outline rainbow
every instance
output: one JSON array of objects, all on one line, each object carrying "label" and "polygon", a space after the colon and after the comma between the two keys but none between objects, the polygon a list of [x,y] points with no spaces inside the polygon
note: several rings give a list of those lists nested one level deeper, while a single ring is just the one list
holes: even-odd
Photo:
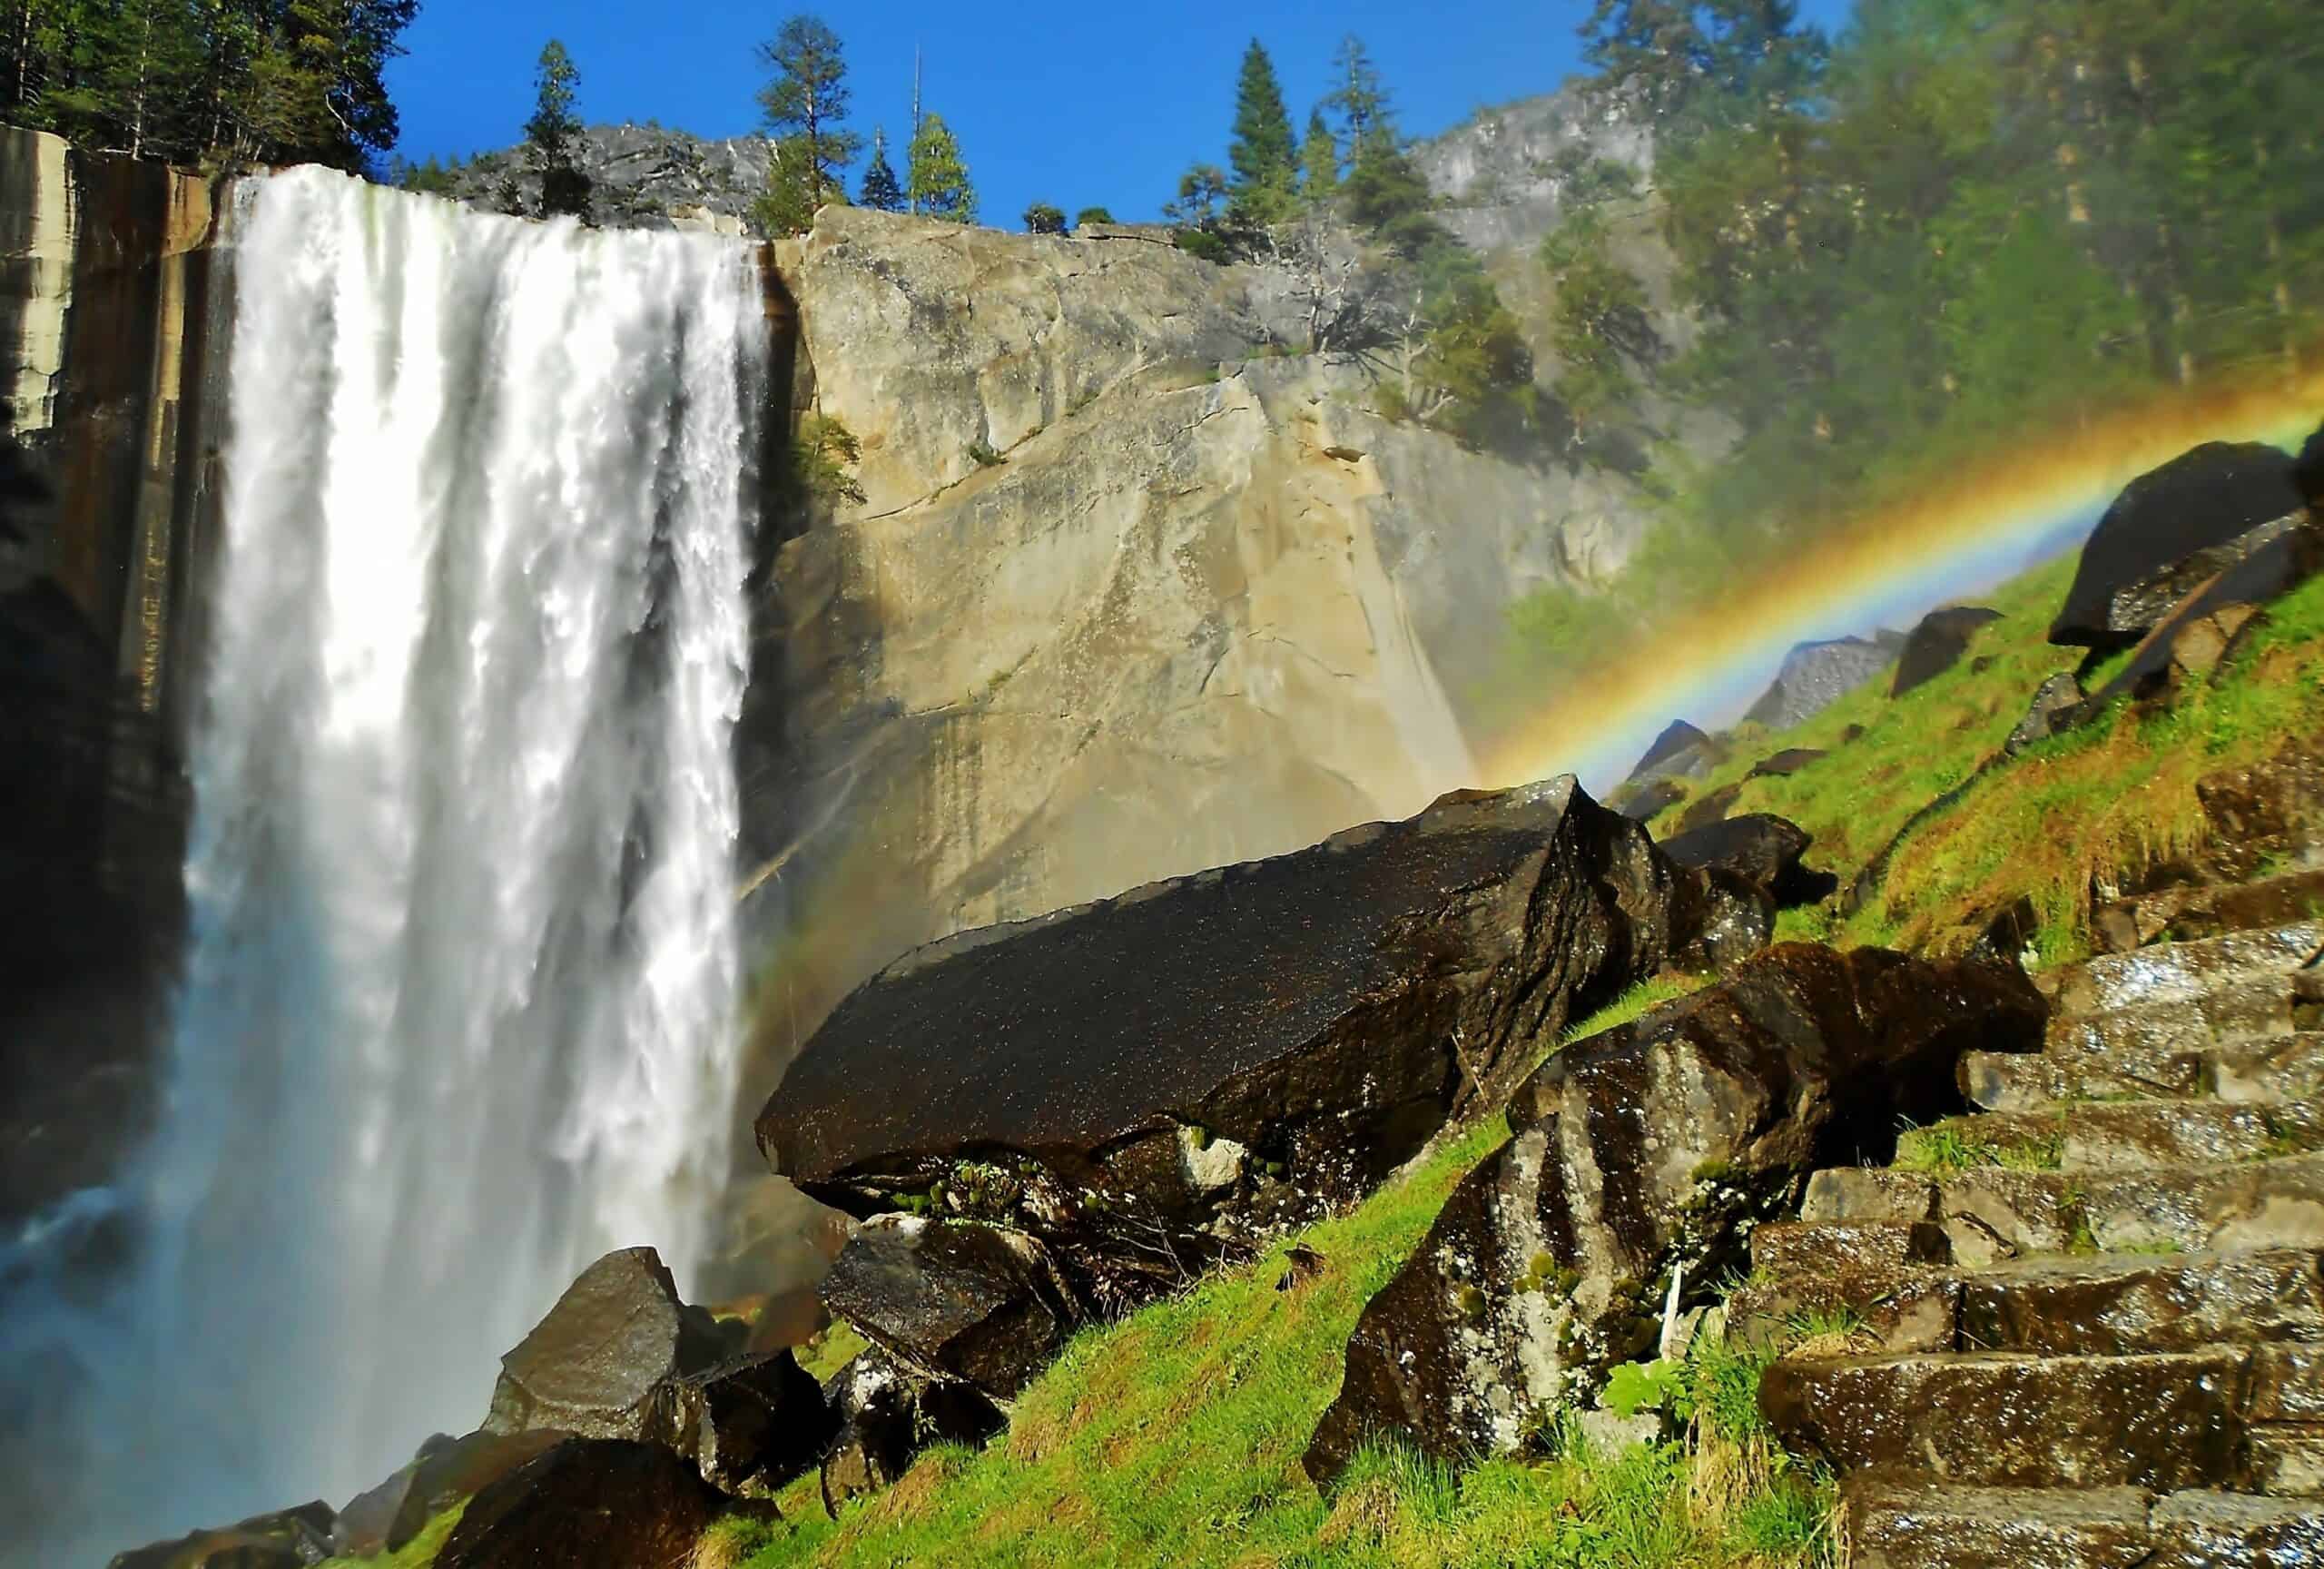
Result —
[{"label": "rainbow", "polygon": [[2029,441],[1908,504],[1884,508],[1743,581],[1729,593],[1654,631],[1651,645],[1571,679],[1551,704],[1477,749],[1482,784],[1496,788],[1573,771],[1595,787],[1616,783],[1664,725],[1684,716],[1707,726],[1738,715],[1767,683],[1794,644],[1910,622],[1947,599],[1992,587],[2079,537],[2129,479],[2205,440],[2258,440],[2293,446],[2324,417],[2324,369],[2287,378],[2280,369],[2268,380],[2183,390]]}]

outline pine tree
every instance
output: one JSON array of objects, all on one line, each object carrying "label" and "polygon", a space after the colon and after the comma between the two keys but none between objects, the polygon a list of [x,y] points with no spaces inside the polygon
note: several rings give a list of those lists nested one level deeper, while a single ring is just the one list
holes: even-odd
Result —
[{"label": "pine tree", "polygon": [[902,212],[906,205],[906,196],[887,155],[883,128],[875,128],[871,158],[860,187],[858,202],[864,208],[889,212]]},{"label": "pine tree", "polygon": [[784,21],[773,39],[761,45],[761,58],[775,74],[758,96],[764,124],[776,139],[770,173],[770,192],[755,211],[764,227],[775,232],[804,232],[819,206],[846,198],[842,172],[862,151],[862,136],[843,129],[850,96],[841,40],[821,18],[803,15]]},{"label": "pine tree", "polygon": [[1305,136],[1300,151],[1301,194],[1310,204],[1320,204],[1336,193],[1340,182],[1340,152],[1338,143],[1320,108],[1312,111]]},{"label": "pine tree", "polygon": [[957,141],[940,115],[931,113],[925,115],[908,152],[907,192],[916,210],[935,217],[965,223],[977,222],[977,198]]},{"label": "pine tree", "polygon": [[526,159],[541,182],[540,213],[545,216],[588,217],[593,183],[576,165],[575,144],[583,128],[576,112],[578,72],[563,43],[552,38],[539,55],[537,78],[537,108],[525,126]]},{"label": "pine tree", "polygon": [[1334,87],[1324,102],[1341,116],[1346,154],[1351,163],[1361,160],[1368,150],[1384,139],[1392,143],[1394,138],[1393,113],[1380,74],[1361,39],[1353,34],[1345,36],[1334,56]]},{"label": "pine tree", "polygon": [[1063,210],[1051,203],[1037,202],[1029,205],[1022,216],[1022,221],[1028,232],[1035,234],[1061,235],[1068,233],[1068,221]]},{"label": "pine tree", "polygon": [[1264,46],[1255,37],[1249,44],[1242,64],[1229,156],[1234,173],[1231,188],[1233,215],[1238,222],[1262,225],[1283,220],[1294,205],[1297,149],[1275,68]]},{"label": "pine tree", "polygon": [[1110,225],[1118,222],[1107,207],[1100,205],[1084,207],[1074,217],[1074,226],[1078,228],[1092,223]]}]

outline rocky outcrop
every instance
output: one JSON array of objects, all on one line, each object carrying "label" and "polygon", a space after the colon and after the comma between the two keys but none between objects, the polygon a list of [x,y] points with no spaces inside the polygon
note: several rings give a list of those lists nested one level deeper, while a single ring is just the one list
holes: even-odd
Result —
[{"label": "rocky outcrop", "polygon": [[110,1561],[109,1569],[307,1569],[332,1555],[333,1514],[327,1505],[319,1502],[252,1518],[223,1529],[197,1532],[181,1539],[117,1554]]},{"label": "rocky outcrop", "polygon": [[1801,863],[1813,837],[1793,822],[1770,814],[1753,814],[1707,824],[1660,842],[1661,850],[1680,866],[1705,871],[1718,870],[1762,891],[1779,909],[1817,902],[1835,892],[1837,880],[1832,873],[1811,872]]},{"label": "rocky outcrop", "polygon": [[2237,558],[2234,543],[2260,527],[2299,511],[2305,503],[2293,474],[2293,459],[2265,443],[2204,443],[2132,481],[2114,500],[2084,547],[2074,579],[2049,633],[2050,642],[2104,651],[2126,646],[2144,636],[2184,596]]},{"label": "rocky outcrop", "polygon": [[331,1539],[336,1555],[361,1557],[401,1550],[443,1512],[461,1503],[574,1435],[558,1429],[535,1429],[511,1434],[478,1431],[455,1439],[439,1434],[423,1444],[414,1459],[383,1483],[354,1498],[339,1513]]},{"label": "rocky outcrop", "polygon": [[1952,668],[1965,653],[1977,629],[2000,617],[1998,611],[1974,607],[1949,607],[1930,612],[1913,628],[1898,655],[1891,696],[1900,696]]},{"label": "rocky outcrop", "polygon": [[851,995],[824,1024],[760,1114],[758,1139],[776,1169],[823,1201],[862,1215],[901,1208],[961,1215],[1020,1229],[1047,1246],[1082,1299],[1105,1309],[1137,1301],[1237,1244],[1358,1198],[1461,1109],[1492,1100],[1573,1016],[1673,961],[1708,967],[1764,942],[1771,904],[1741,881],[1673,867],[1635,825],[1597,805],[1569,778],[1504,793],[1450,796],[1413,820],[1356,828],[1298,854],[1173,880],[1030,923],[959,936],[909,955]]},{"label": "rocky outcrop", "polygon": [[568,1569],[635,1569],[641,1565],[681,1564],[690,1561],[699,1538],[726,1503],[691,1466],[658,1446],[618,1440],[575,1438],[560,1444],[486,1487],[471,1500],[434,1561],[437,1569],[536,1569],[551,1564]]},{"label": "rocky outcrop", "polygon": [[1773,682],[1746,713],[1745,720],[1776,730],[1786,730],[1814,716],[1842,696],[1871,681],[1897,658],[1906,640],[1902,635],[1883,630],[1870,638],[1850,637],[1797,645],[1787,653]]},{"label": "rocky outcrop", "polygon": [[1954,1067],[1965,1050],[2037,1046],[2045,1005],[2014,969],[1931,964],[1874,949],[1848,953],[1787,943],[1747,963],[1725,982],[1556,1054],[1519,1089],[1508,1110],[1514,1139],[1463,1180],[1408,1264],[1366,1307],[1349,1346],[1344,1383],[1305,1456],[1311,1476],[1333,1476],[1368,1437],[1399,1435],[1448,1461],[1516,1449],[1546,1415],[1591,1391],[1609,1367],[1649,1347],[1668,1308],[1699,1297],[1737,1262],[1755,1224],[1782,1213],[1816,1162],[1881,1147],[1904,1115],[1923,1117],[1954,1101]]},{"label": "rocky outcrop", "polygon": [[1795,747],[1779,750],[1755,764],[1748,775],[1748,778],[1788,777],[1830,755],[1825,749]]},{"label": "rocky outcrop", "polygon": [[2024,716],[2004,742],[2004,754],[2012,756],[2072,725],[2085,696],[2075,675],[2062,672],[2046,678],[2035,692]]},{"label": "rocky outcrop", "polygon": [[1641,787],[1663,779],[1694,777],[1707,773],[1728,755],[1725,743],[1681,719],[1669,725],[1657,736],[1624,780],[1625,787]]},{"label": "rocky outcrop", "polygon": [[901,1476],[913,1456],[935,1443],[980,1444],[1002,1429],[1006,1420],[997,1406],[970,1384],[921,1377],[876,1348],[860,1355],[834,1376],[824,1394],[841,1426],[823,1463],[820,1485],[826,1510],[833,1515],[846,1500],[885,1488]]},{"label": "rocky outcrop", "polygon": [[149,1100],[151,1039],[180,911],[179,869],[196,588],[215,494],[211,461],[223,404],[212,394],[230,281],[225,252],[215,247],[213,187],[153,164],[71,151],[56,137],[0,127],[0,880],[37,920],[18,922],[0,957],[0,1033],[11,1041],[0,1079],[0,1223],[107,1178],[119,1151],[139,1133]]}]

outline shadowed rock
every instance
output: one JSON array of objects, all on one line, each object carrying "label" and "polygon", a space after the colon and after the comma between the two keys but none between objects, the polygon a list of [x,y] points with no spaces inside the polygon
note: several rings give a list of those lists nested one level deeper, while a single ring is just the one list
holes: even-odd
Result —
[{"label": "shadowed rock", "polygon": [[1814,748],[1787,748],[1773,754],[1754,765],[1748,777],[1788,777],[1829,755],[1826,750]]},{"label": "shadowed rock", "polygon": [[333,1550],[343,1556],[369,1556],[383,1551],[399,1551],[419,1534],[436,1515],[464,1501],[571,1436],[557,1430],[534,1430],[517,1434],[473,1433],[456,1439],[438,1435],[425,1443],[413,1460],[384,1483],[350,1501],[338,1516]]},{"label": "shadowed rock", "polygon": [[772,1491],[812,1468],[824,1453],[837,1426],[815,1379],[784,1349],[737,1357],[672,1380],[657,1397],[655,1439],[695,1464],[704,1480],[728,1493]]},{"label": "shadowed rock", "polygon": [[1689,804],[1677,819],[1676,827],[1679,834],[1687,834],[1721,823],[1739,798],[1742,787],[1740,782],[1734,782],[1711,792]]},{"label": "shadowed rock", "polygon": [[1896,658],[1905,640],[1902,634],[1883,630],[1870,639],[1851,637],[1797,645],[1787,655],[1775,680],[1745,715],[1746,721],[1777,730],[1788,729],[1818,714],[1840,697],[1870,681]]},{"label": "shadowed rock", "polygon": [[2309,435],[2294,462],[2291,477],[2294,487],[2311,512],[2324,512],[2324,424],[2319,424],[2318,429]]},{"label": "shadowed rock", "polygon": [[1651,1345],[1675,1269],[1684,1307],[1742,1265],[1749,1227],[1785,1209],[1811,1167],[1878,1150],[1903,1115],[1920,1117],[1955,1103],[1955,1061],[1969,1047],[2035,1049],[2041,1042],[2045,1004],[2020,972],[1976,964],[1931,964],[1890,952],[1783,944],[1744,964],[1727,981],[1558,1053],[1521,1085],[1508,1110],[1514,1138],[1462,1182],[1407,1266],[1367,1305],[1349,1346],[1344,1382],[1305,1457],[1312,1477],[1334,1476],[1368,1436],[1399,1435],[1448,1461],[1517,1448],[1538,1416],[1592,1392],[1608,1368]]},{"label": "shadowed rock", "polygon": [[226,1528],[196,1532],[185,1537],[114,1555],[108,1569],[303,1569],[330,1557],[334,1516],[329,1506],[319,1501],[292,1509],[253,1517]]},{"label": "shadowed rock", "polygon": [[965,934],[913,952],[847,998],[810,1043],[758,1119],[759,1141],[776,1169],[813,1197],[856,1214],[929,1208],[1015,1228],[1047,1244],[1082,1299],[1107,1310],[1148,1295],[1268,1228],[1351,1201],[1413,1153],[1456,1109],[1495,1096],[1565,1021],[1672,962],[1709,968],[1763,942],[1771,919],[1764,895],[1669,863],[1637,825],[1593,803],[1570,778],[1498,794],[1451,795],[1412,821],[1359,827],[1298,854],[1169,881],[1034,922]]},{"label": "shadowed rock", "polygon": [[684,1374],[714,1366],[734,1348],[707,1311],[682,1304],[670,1273],[650,1247],[612,1252],[590,1265],[518,1346],[505,1355],[483,1432],[505,1434],[550,1427],[586,1437],[644,1439],[655,1436],[656,1397],[663,1386]]},{"label": "shadowed rock", "polygon": [[1638,788],[1624,787],[1620,794],[1618,810],[1625,816],[1642,824],[1687,798],[1687,787],[1675,779],[1664,778]]},{"label": "shadowed rock", "polygon": [[726,1502],[689,1464],[659,1446],[618,1440],[571,1439],[559,1444],[497,1481],[473,1497],[434,1562],[438,1569],[625,1569],[690,1564],[696,1542]]},{"label": "shadowed rock", "polygon": [[2035,692],[2026,714],[2004,741],[2004,753],[2013,756],[2077,722],[2074,716],[2084,697],[2077,678],[2071,673],[2060,673],[2046,678]]},{"label": "shadowed rock", "polygon": [[916,1455],[934,1442],[982,1443],[1006,1424],[999,1409],[970,1385],[920,1377],[875,1347],[858,1356],[838,1373],[825,1388],[825,1397],[840,1421],[840,1432],[824,1461],[821,1480],[825,1509],[835,1517],[840,1505],[851,1498],[884,1488],[900,1477]]},{"label": "shadowed rock", "polygon": [[1640,787],[1661,779],[1697,776],[1707,772],[1727,755],[1725,744],[1683,720],[1672,723],[1653,742],[1623,783]]},{"label": "shadowed rock", "polygon": [[2276,448],[2258,443],[2205,443],[2133,480],[2112,503],[2083,548],[2073,584],[2048,634],[2051,643],[2104,650],[2126,646],[2146,633],[2189,591],[2242,553],[2235,545],[2259,527],[2299,511],[2303,505],[2291,459]]},{"label": "shadowed rock", "polygon": [[[927,1376],[967,1382],[999,1398],[1009,1397],[1054,1357],[1081,1314],[1045,1248],[1031,1237],[1004,1228],[889,1216],[867,1223],[842,1252],[822,1287],[824,1304],[891,1355]],[[996,1167],[991,1181],[1008,1179]]]},{"label": "shadowed rock", "polygon": [[2001,618],[1998,612],[1977,607],[1948,607],[1929,613],[1912,629],[1899,655],[1891,696],[1900,696],[1952,668],[1961,659],[1978,627]]},{"label": "shadowed rock", "polygon": [[1811,872],[1800,863],[1813,836],[1789,820],[1767,813],[1721,820],[1681,834],[1660,844],[1661,850],[1680,866],[1706,871],[1722,870],[1765,892],[1782,908],[1822,900],[1837,889],[1837,878],[1830,873]]}]

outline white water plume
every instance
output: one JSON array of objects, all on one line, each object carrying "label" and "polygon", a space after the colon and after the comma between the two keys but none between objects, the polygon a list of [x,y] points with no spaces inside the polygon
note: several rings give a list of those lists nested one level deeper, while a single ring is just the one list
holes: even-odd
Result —
[{"label": "white water plume", "polygon": [[88,1410],[107,1449],[84,1539],[115,1546],[319,1495],[337,1504],[392,1471],[431,1430],[464,1431],[483,1416],[497,1362],[588,1259],[612,1247],[653,1243],[686,1284],[725,1171],[738,980],[732,893],[738,800],[731,745],[747,662],[745,513],[764,355],[758,282],[749,252],[729,241],[521,222],[301,169],[260,182],[241,220],[224,534],[213,584],[187,876],[192,929],[162,1130],[126,1198],[143,1241],[132,1288],[115,1293]]}]

